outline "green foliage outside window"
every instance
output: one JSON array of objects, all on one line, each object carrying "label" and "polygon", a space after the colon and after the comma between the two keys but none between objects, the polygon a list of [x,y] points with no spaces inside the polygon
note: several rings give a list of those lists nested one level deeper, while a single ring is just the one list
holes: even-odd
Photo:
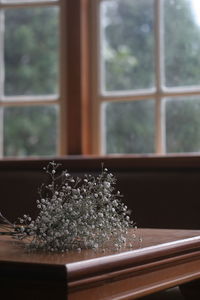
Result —
[{"label": "green foliage outside window", "polygon": [[123,102],[111,104],[113,103],[109,103],[105,105],[106,118],[106,123],[105,125],[107,129],[106,134],[106,138],[107,152],[112,153],[151,153],[155,152],[154,138],[155,126],[155,121],[154,123],[155,116],[154,114],[155,104],[153,100],[147,100],[143,101]]},{"label": "green foliage outside window", "polygon": [[[57,7],[37,7],[32,8],[10,8],[5,10],[5,84],[4,91],[6,96],[19,96],[19,102],[21,95],[33,96],[44,95],[51,95],[59,93],[59,82],[58,78],[59,68],[58,64],[59,58],[59,16]],[[57,153],[58,119],[58,109],[54,106],[40,106],[37,105],[29,107],[25,106],[8,107],[4,109],[4,156],[54,155]]]},{"label": "green foliage outside window", "polygon": [[57,109],[53,106],[49,107],[43,106],[32,106],[28,107],[10,107],[5,109],[4,114],[4,137],[4,150],[5,156],[20,156],[41,155],[39,156],[48,155],[53,155],[56,153],[57,137]]},{"label": "green foliage outside window", "polygon": [[5,12],[5,95],[39,95],[54,94],[58,93],[58,72],[59,36],[58,27],[59,25],[58,12],[57,8],[47,7],[43,8],[23,8],[7,9]]},{"label": "green foliage outside window", "polygon": [[[155,56],[154,52],[155,48],[154,31],[155,26],[154,5],[154,1],[150,0],[142,0],[138,1],[128,0],[115,0],[117,1],[105,2],[105,7],[102,11],[105,19],[102,25],[104,28],[104,41],[103,45],[104,65],[104,88],[108,91],[123,91],[133,89],[137,90],[142,88],[147,89],[155,85]],[[196,21],[192,8],[192,2],[189,0],[164,0],[164,34],[163,38],[164,46],[164,85],[167,87],[185,87],[200,84],[200,61],[199,57],[200,49],[200,26]],[[136,105],[124,102],[124,104],[113,103],[106,113],[106,152],[111,153],[154,153],[156,148],[152,146],[155,135],[155,120],[151,122],[151,126],[149,126],[149,116],[152,116],[148,105],[144,104]],[[179,102],[179,97],[175,98],[173,102],[166,104],[166,152],[187,152],[200,151],[200,115],[199,102],[200,96],[196,96],[196,101],[192,101],[189,97]],[[139,110],[143,105],[143,113]]]},{"label": "green foliage outside window", "polygon": [[[13,8],[5,9],[5,86],[4,91],[6,96],[23,95],[49,95],[59,93],[58,63],[59,43],[59,13],[56,7],[36,7],[34,8]],[[115,0],[102,2],[102,13],[105,18],[102,22],[104,39],[103,48],[103,87],[105,91],[122,91],[153,88],[155,84],[155,63],[156,65],[154,31],[155,25],[154,0]],[[175,87],[200,85],[200,26],[196,23],[190,0],[164,0],[164,83],[166,87]],[[153,100],[145,100],[132,103],[118,103],[108,104],[105,109],[106,123],[105,137],[106,141],[106,153],[155,153],[155,104]],[[4,112],[4,131],[5,135],[4,152],[5,156],[44,155],[56,154],[56,144],[52,145],[52,140],[55,139],[57,128],[57,109],[36,106],[28,108],[16,107],[6,108]],[[199,96],[193,99],[189,97],[179,101],[178,97],[166,102],[166,152],[181,152],[200,151],[200,121]]]}]

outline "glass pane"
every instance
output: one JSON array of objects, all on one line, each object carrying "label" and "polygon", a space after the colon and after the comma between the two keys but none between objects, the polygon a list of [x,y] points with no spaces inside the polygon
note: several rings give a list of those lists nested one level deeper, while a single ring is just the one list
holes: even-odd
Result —
[{"label": "glass pane", "polygon": [[32,107],[11,107],[5,108],[4,113],[4,156],[12,156],[49,155],[53,155],[57,154],[57,148],[58,126],[58,110],[56,106],[42,106]]},{"label": "glass pane", "polygon": [[33,95],[54,94],[58,93],[58,82],[59,40],[59,33],[58,29],[59,25],[58,7],[45,7],[35,8],[18,8],[5,10],[5,95]]},{"label": "glass pane", "polygon": [[167,152],[199,152],[200,150],[200,97],[187,97],[183,98],[171,99],[166,100],[166,142]]},{"label": "glass pane", "polygon": [[154,112],[155,104],[154,100],[142,100],[142,101],[110,103],[105,104],[104,110],[105,126],[105,153],[155,153],[154,140],[155,125],[154,122]]},{"label": "glass pane", "polygon": [[103,1],[101,5],[101,49],[102,72],[101,76],[102,80],[101,85],[103,91],[121,91],[150,88],[154,87],[154,64],[155,66],[154,57],[154,18],[154,0],[112,0],[110,1]]},{"label": "glass pane", "polygon": [[195,10],[197,3],[200,4],[200,0],[164,0],[164,25],[165,31],[164,38],[165,60],[164,58],[165,68],[165,85],[168,87],[188,86],[195,85],[200,85],[200,61],[199,57],[200,49],[200,7]]}]

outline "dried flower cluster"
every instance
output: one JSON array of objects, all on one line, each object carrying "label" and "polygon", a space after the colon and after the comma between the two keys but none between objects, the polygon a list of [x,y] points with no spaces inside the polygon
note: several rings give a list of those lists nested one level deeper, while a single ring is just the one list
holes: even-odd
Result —
[{"label": "dried flower cluster", "polygon": [[[29,245],[30,249],[38,249],[55,252],[63,252],[73,249],[79,250],[87,248],[91,248],[96,249],[109,247],[110,243],[117,250],[125,245],[131,247],[127,234],[129,228],[134,226],[132,221],[130,220],[129,213],[126,206],[122,203],[120,192],[115,193],[115,188],[116,178],[104,167],[100,175],[96,177],[90,175],[86,175],[81,179],[77,177],[75,179],[65,170],[61,175],[57,175],[59,165],[51,161],[45,169],[52,181],[47,185],[42,185],[40,192],[40,200],[37,200],[37,205],[39,212],[35,220],[32,220],[30,216],[26,215],[19,219],[20,226],[15,225],[15,236],[20,239],[27,238],[31,238]],[[133,234],[131,238],[134,243],[135,234]]]}]

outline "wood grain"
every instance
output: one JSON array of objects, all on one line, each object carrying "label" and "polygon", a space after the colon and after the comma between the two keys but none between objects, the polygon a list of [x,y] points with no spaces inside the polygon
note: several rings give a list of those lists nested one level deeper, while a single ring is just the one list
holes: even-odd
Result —
[{"label": "wood grain", "polygon": [[12,284],[12,292],[24,299],[27,297],[27,292],[33,291],[34,299],[53,299],[53,295],[59,295],[58,299],[66,299],[67,295],[69,300],[82,299],[135,299],[164,289],[191,281],[200,278],[200,231],[192,230],[173,230],[151,229],[140,229],[138,233],[143,239],[142,244],[135,244],[135,249],[131,250],[126,249],[116,252],[111,249],[103,253],[102,251],[84,250],[81,252],[71,251],[65,254],[49,253],[28,252],[24,246],[24,242],[20,242],[4,236],[0,237],[0,292],[11,291],[7,288]]}]

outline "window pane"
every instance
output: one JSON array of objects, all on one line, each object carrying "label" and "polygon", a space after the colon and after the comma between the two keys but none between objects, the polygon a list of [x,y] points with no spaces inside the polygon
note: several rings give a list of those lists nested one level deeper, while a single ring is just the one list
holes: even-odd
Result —
[{"label": "window pane", "polygon": [[18,8],[5,10],[5,95],[36,95],[53,94],[58,93],[58,63],[59,59],[58,55],[59,47],[59,30],[58,7],[45,7],[35,8]]},{"label": "window pane", "polygon": [[57,147],[58,127],[57,123],[58,117],[58,111],[56,106],[42,106],[32,107],[9,107],[4,109],[4,156],[18,156],[41,155],[55,155],[57,151]]},{"label": "window pane", "polygon": [[103,91],[121,91],[148,88],[152,88],[154,85],[154,6],[154,0],[112,0],[110,1],[103,1],[101,5],[101,40],[102,80],[101,84]]},{"label": "window pane", "polygon": [[104,110],[105,126],[105,143],[106,153],[151,153],[155,152],[154,141],[155,124],[154,123],[154,108],[155,104],[154,100],[141,101],[110,103],[105,104]]},{"label": "window pane", "polygon": [[200,0],[164,0],[164,17],[165,33],[164,38],[165,60],[164,58],[165,66],[165,85],[168,87],[172,87],[196,85],[200,85],[200,61],[199,57],[200,49],[200,14],[196,14],[199,10],[194,11],[194,3]]},{"label": "window pane", "polygon": [[199,152],[200,150],[200,97],[189,97],[185,98],[170,99],[166,100],[166,138],[167,152]]}]

